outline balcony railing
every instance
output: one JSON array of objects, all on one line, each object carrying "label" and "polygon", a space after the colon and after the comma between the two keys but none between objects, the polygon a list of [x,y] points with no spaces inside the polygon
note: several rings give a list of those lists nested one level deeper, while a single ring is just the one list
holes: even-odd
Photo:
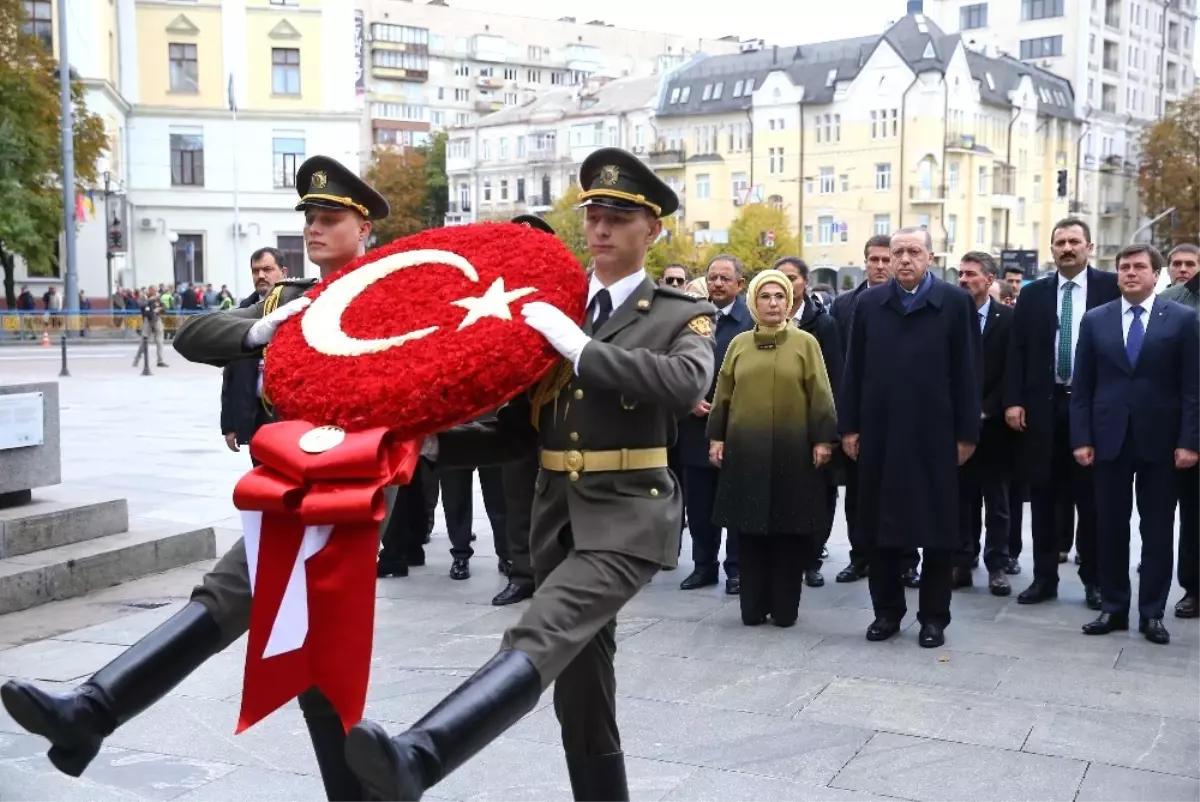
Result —
[{"label": "balcony railing", "polygon": [[1104,172],[1112,172],[1119,171],[1123,165],[1123,161],[1122,157],[1116,154],[1111,154],[1102,158],[1101,163],[1100,170]]},{"label": "balcony railing", "polygon": [[485,114],[501,110],[504,106],[503,101],[493,100],[476,100],[474,104],[474,109],[479,112]]},{"label": "balcony railing", "polygon": [[650,165],[659,166],[670,164],[682,164],[685,158],[685,151],[681,148],[675,149],[659,149],[651,151],[647,155],[647,160]]},{"label": "balcony railing", "polygon": [[528,159],[533,162],[538,162],[553,161],[557,156],[556,148],[552,147],[543,147],[539,148],[530,148],[528,151]]},{"label": "balcony railing", "polygon": [[1101,205],[1101,215],[1106,216],[1112,216],[1117,215],[1124,211],[1125,205],[1119,202],[1107,202],[1102,204]]},{"label": "balcony railing", "polygon": [[1071,214],[1078,214],[1085,215],[1090,214],[1090,205],[1082,201],[1071,201],[1069,205],[1069,210]]},{"label": "balcony railing", "polygon": [[470,213],[472,206],[469,202],[450,202],[447,207],[447,214],[465,214]]},{"label": "balcony railing", "polygon": [[1104,257],[1113,258],[1121,250],[1122,246],[1118,244],[1104,244],[1099,246],[1100,255]]},{"label": "balcony railing", "polygon": [[946,141],[946,145],[947,149],[954,150],[977,151],[977,147],[974,135],[966,134],[952,134],[947,136]]},{"label": "balcony railing", "polygon": [[939,203],[947,199],[947,188],[945,185],[933,186],[927,186],[915,185],[909,187],[910,201],[917,203],[925,202],[934,203]]}]

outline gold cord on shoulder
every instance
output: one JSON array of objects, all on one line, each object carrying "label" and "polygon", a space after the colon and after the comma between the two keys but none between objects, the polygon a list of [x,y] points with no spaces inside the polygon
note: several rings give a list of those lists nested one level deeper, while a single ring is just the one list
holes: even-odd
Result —
[{"label": "gold cord on shoulder", "polygon": [[531,406],[532,424],[536,431],[540,428],[540,413],[545,404],[553,401],[555,405],[555,417],[557,417],[557,399],[562,390],[571,383],[574,371],[572,363],[568,360],[562,360],[553,368],[545,374],[533,391]]}]

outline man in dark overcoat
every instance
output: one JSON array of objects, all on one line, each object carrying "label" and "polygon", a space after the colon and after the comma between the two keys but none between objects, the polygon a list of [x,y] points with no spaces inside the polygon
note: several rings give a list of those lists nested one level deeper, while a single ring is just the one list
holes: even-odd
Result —
[{"label": "man in dark overcoat", "polygon": [[881,641],[896,635],[907,609],[900,565],[906,550],[923,547],[924,568],[919,597],[920,646],[931,648],[944,644],[944,629],[949,623],[953,559],[958,540],[958,469],[971,455],[979,438],[982,401],[980,370],[982,343],[974,305],[968,293],[929,274],[932,243],[927,229],[899,229],[891,238],[895,278],[862,293],[853,318],[838,413],[844,451],[859,467],[858,523],[872,548],[869,585],[876,617],[865,633],[868,640]]}]

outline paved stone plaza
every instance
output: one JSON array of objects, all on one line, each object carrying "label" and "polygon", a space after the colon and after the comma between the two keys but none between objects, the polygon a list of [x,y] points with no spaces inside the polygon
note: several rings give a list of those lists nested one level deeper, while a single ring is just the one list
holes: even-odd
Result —
[{"label": "paved stone plaza", "polygon": [[[956,592],[946,649],[920,650],[911,612],[900,638],[870,645],[862,635],[871,618],[866,582],[837,586],[832,577],[845,564],[848,542],[840,525],[831,541],[825,588],[804,590],[799,624],[791,630],[741,627],[736,603],[717,588],[684,594],[676,586],[688,568],[663,574],[626,608],[619,622],[619,715],[634,800],[1196,800],[1200,795],[1200,630],[1197,622],[1167,618],[1172,644],[1153,647],[1135,633],[1086,638],[1078,628],[1092,617],[1072,565],[1064,566],[1059,602],[1028,608],[988,595],[982,568],[972,590]],[[0,800],[316,800],[324,797],[301,717],[295,704],[235,737],[244,640],[203,666],[168,698],[115,733],[82,779],[71,780],[50,768],[42,739],[24,734],[0,711]],[[86,498],[105,493],[127,496],[131,515],[217,527],[221,552],[239,535],[230,490],[249,458],[226,450],[218,431],[220,373],[167,354],[171,366],[145,378],[130,366],[132,346],[100,345],[72,350],[71,377],[61,381],[64,486],[54,492]],[[491,608],[490,597],[501,589],[481,501],[477,499],[475,576],[461,583],[448,579],[448,544],[440,518],[425,569],[379,583],[375,659],[367,715],[396,730],[412,722],[494,652],[503,631],[523,608]],[[0,677],[34,678],[48,687],[67,687],[86,677],[182,605],[206,563],[0,618]],[[569,800],[571,796],[549,694],[538,709],[426,798],[450,800]],[[0,377],[7,382],[55,379],[58,369],[56,349],[0,347]],[[1023,574],[1015,578],[1015,591],[1025,588],[1031,571],[1027,544]]]}]

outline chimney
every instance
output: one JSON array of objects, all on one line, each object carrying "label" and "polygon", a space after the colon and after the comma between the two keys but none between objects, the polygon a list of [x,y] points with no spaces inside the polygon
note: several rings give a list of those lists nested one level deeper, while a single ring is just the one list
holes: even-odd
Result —
[{"label": "chimney", "polygon": [[906,14],[910,15],[923,13],[923,0],[907,0],[907,9]]}]

